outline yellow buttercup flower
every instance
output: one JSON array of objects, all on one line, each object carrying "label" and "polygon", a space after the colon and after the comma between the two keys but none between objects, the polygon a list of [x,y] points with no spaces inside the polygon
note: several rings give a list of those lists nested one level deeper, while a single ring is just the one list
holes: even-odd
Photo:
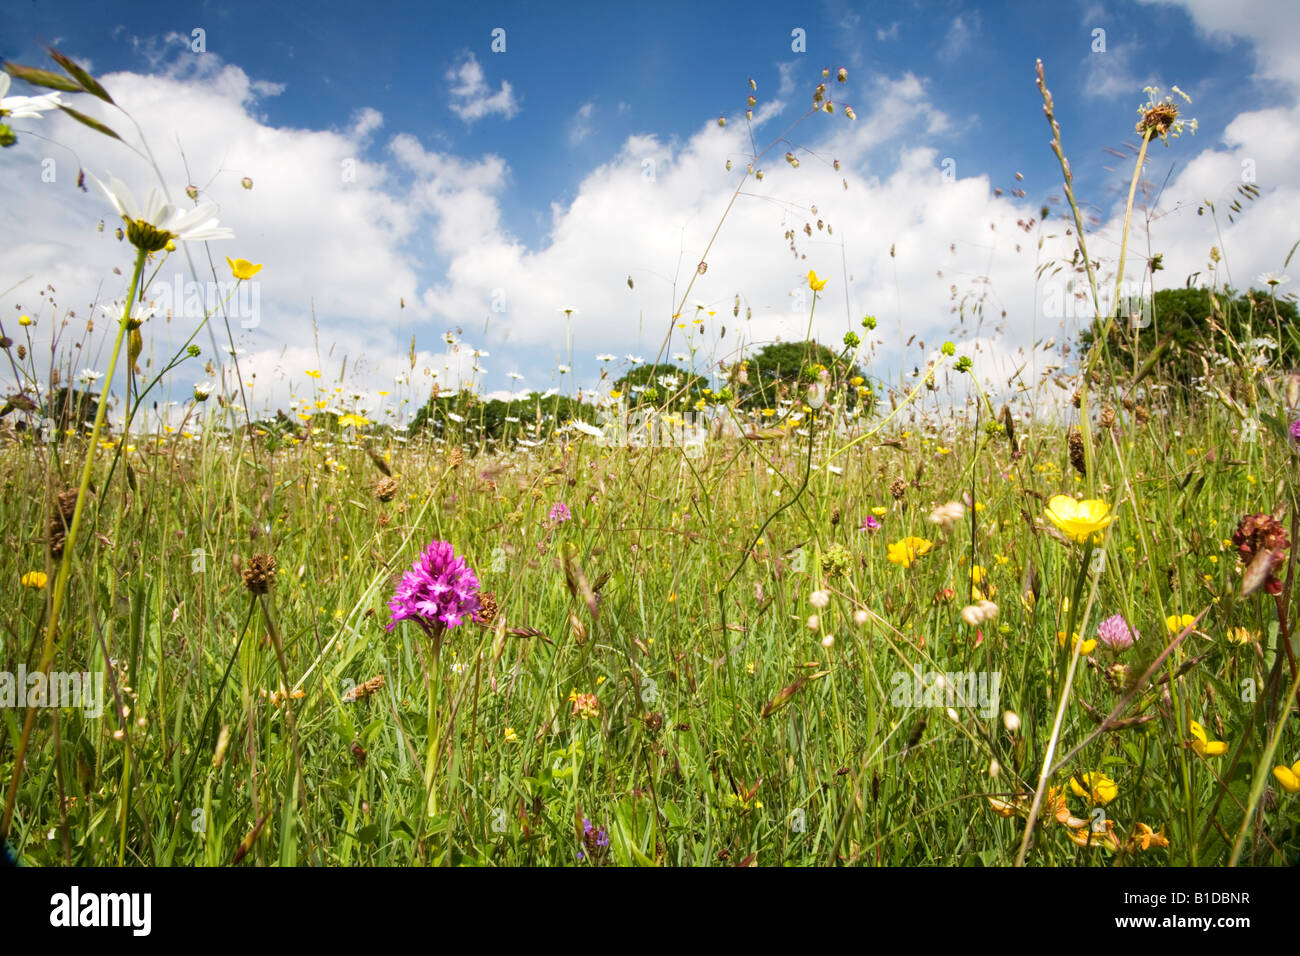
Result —
[{"label": "yellow buttercup flower", "polygon": [[33,321],[28,315],[24,314],[19,317],[19,325],[23,327],[30,327],[33,323]]},{"label": "yellow buttercup flower", "polygon": [[227,261],[231,269],[233,276],[237,279],[246,280],[250,279],[254,276],[263,268],[262,264],[255,264],[243,258],[233,259],[227,256]]},{"label": "yellow buttercup flower", "polygon": [[1115,799],[1118,794],[1118,788],[1115,781],[1102,772],[1089,772],[1076,777],[1071,777],[1070,786],[1073,793],[1080,798],[1089,799],[1093,804],[1106,805]]},{"label": "yellow buttercup flower", "polygon": [[360,428],[370,424],[369,420],[359,414],[349,413],[338,417],[339,425],[345,427],[350,426]]},{"label": "yellow buttercup flower", "polygon": [[1166,618],[1166,624],[1168,631],[1172,634],[1177,634],[1186,628],[1191,626],[1195,619],[1195,615],[1186,614],[1181,615],[1172,615]]},{"label": "yellow buttercup flower", "polygon": [[518,736],[515,730],[508,726],[505,730],[504,738],[506,742],[518,742]]},{"label": "yellow buttercup flower", "polygon": [[304,372],[308,377],[315,379],[319,379],[322,374],[320,370],[316,369],[309,369]]},{"label": "yellow buttercup flower", "polygon": [[917,557],[929,552],[933,546],[932,542],[924,538],[909,536],[887,546],[887,556],[889,561],[907,569]]},{"label": "yellow buttercup flower", "polygon": [[1206,730],[1197,722],[1193,720],[1190,724],[1190,729],[1195,740],[1188,742],[1194,752],[1202,756],[1219,756],[1227,752],[1228,746],[1227,742],[1207,740]]},{"label": "yellow buttercup flower", "polygon": [[47,584],[47,576],[45,572],[38,571],[26,572],[21,577],[21,582],[22,586],[39,590],[45,588]]},{"label": "yellow buttercup flower", "polygon": [[829,277],[826,279],[819,279],[814,270],[810,270],[808,274],[808,280],[809,288],[815,292],[822,291],[826,285]]},{"label": "yellow buttercup flower", "polygon": [[1279,783],[1287,793],[1295,794],[1300,793],[1300,761],[1297,761],[1291,768],[1281,765],[1274,768],[1273,773]]},{"label": "yellow buttercup flower", "polygon": [[1113,516],[1109,516],[1110,505],[1104,501],[1093,499],[1079,501],[1066,495],[1056,495],[1049,500],[1046,515],[1058,529],[1078,543],[1085,543],[1090,536],[1102,530],[1113,521]]}]

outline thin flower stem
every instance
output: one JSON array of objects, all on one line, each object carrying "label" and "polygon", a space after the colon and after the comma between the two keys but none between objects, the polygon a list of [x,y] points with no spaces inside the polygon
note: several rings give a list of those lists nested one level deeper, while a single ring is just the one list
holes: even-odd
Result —
[{"label": "thin flower stem", "polygon": [[[52,598],[50,618],[38,671],[46,672],[54,656],[59,620],[70,577],[72,557],[85,508],[99,438],[107,413],[107,393],[112,383],[135,296],[147,256],[145,250],[138,250],[122,318],[119,324],[105,379],[105,394],[99,404],[89,440],[73,517],[64,542],[63,552]],[[0,823],[0,840],[8,839],[17,793],[22,776],[27,749],[37,710],[29,707],[26,711],[23,727],[14,757],[14,769]]]}]

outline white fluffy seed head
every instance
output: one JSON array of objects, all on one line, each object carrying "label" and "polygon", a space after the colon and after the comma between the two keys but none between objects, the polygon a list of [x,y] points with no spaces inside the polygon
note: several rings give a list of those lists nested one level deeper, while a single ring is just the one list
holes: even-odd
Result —
[{"label": "white fluffy seed head", "polygon": [[1008,710],[1003,713],[1003,721],[1005,729],[1010,733],[1015,733],[1019,730],[1021,723],[1020,719],[1016,713]]}]

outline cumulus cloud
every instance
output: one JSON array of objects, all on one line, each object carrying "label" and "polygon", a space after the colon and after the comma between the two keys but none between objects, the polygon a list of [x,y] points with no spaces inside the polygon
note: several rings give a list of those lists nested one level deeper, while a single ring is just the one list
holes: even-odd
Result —
[{"label": "cumulus cloud", "polygon": [[[200,279],[225,278],[224,254],[260,261],[260,323],[247,329],[233,316],[241,377],[254,385],[254,405],[274,408],[317,387],[302,371],[321,368],[329,380],[365,391],[367,402],[422,403],[431,387],[473,382],[487,393],[516,387],[595,386],[600,370],[595,354],[689,356],[698,369],[777,339],[815,338],[835,345],[869,312],[880,322],[862,354],[872,373],[903,389],[945,338],[972,354],[979,374],[1007,395],[1069,361],[1063,347],[1087,313],[1059,308],[1066,273],[1037,268],[1071,257],[1074,242],[1058,219],[1040,224],[1037,202],[995,195],[986,176],[960,168],[949,176],[936,140],[961,134],[920,75],[855,73],[833,92],[859,116],[814,114],[777,142],[790,117],[765,100],[752,127],[708,117],[681,139],[648,133],[630,136],[579,181],[569,202],[553,204],[547,235],[529,244],[510,233],[503,210],[513,180],[509,163],[495,155],[459,156],[428,147],[406,131],[387,129],[378,110],[362,109],[340,131],[275,128],[260,115],[276,90],[209,54],[150,76],[122,72],[102,78],[115,97],[140,120],[176,199],[187,182],[218,203],[237,240],[211,245],[215,274],[202,247],[194,251]],[[1147,249],[1164,254],[1169,285],[1204,267],[1210,245],[1221,245],[1238,286],[1263,269],[1279,269],[1300,217],[1300,176],[1291,163],[1300,143],[1300,114],[1288,104],[1241,114],[1217,137],[1207,129],[1170,147],[1180,164],[1149,217],[1140,214],[1131,238],[1129,274],[1140,274]],[[26,232],[0,262],[1,309],[37,312],[47,282],[64,311],[122,295],[129,250],[114,239],[111,209],[100,196],[75,190],[75,161],[58,152],[58,181],[42,183],[43,146],[23,138],[0,156],[0,202]],[[137,155],[58,115],[43,132],[77,152],[99,176],[111,170],[142,193],[155,177]],[[192,331],[195,317],[156,318],[146,328],[148,348],[158,363]],[[1264,194],[1229,223],[1195,212],[1208,198],[1222,210],[1249,170]],[[1113,276],[1122,208],[1111,207],[1090,236],[1090,251]],[[483,95],[466,95],[464,109],[498,97],[471,56],[455,80]],[[817,83],[795,63],[779,65],[781,98],[796,102]],[[159,277],[193,281],[183,257],[173,257]],[[103,321],[84,349],[87,364],[105,352]],[[808,269],[832,279],[812,310]],[[757,141],[764,178],[742,180]],[[179,373],[181,396],[203,373]],[[64,315],[46,306],[38,330]],[[801,161],[795,170],[782,157],[792,144]],[[1152,151],[1152,165],[1168,162],[1161,145]],[[1025,184],[1041,196],[1057,185]],[[573,373],[559,379],[557,364],[573,364]],[[578,309],[567,323],[560,306]]]},{"label": "cumulus cloud", "polygon": [[468,124],[493,114],[500,114],[509,120],[520,111],[511,84],[503,80],[494,93],[485,77],[484,71],[476,56],[468,52],[458,64],[447,71],[446,78],[451,85],[449,108]]}]

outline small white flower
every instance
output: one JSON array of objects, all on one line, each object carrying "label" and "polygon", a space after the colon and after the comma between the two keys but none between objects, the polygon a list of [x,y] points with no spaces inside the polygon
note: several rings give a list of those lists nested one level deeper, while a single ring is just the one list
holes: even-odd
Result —
[{"label": "small white flower", "polygon": [[0,116],[6,116],[16,119],[39,118],[39,113],[60,108],[60,93],[57,91],[39,96],[6,96],[11,84],[11,78],[8,73],[0,72]]},{"label": "small white flower", "polygon": [[560,374],[566,374],[570,372],[571,368],[566,365],[562,364],[557,366],[558,370]]},{"label": "small white flower", "polygon": [[635,364],[641,364],[645,361],[643,357],[635,356],[631,354],[627,354],[626,358],[630,363]]},{"label": "small white flower", "polygon": [[451,420],[458,423],[462,423],[466,420],[461,416],[452,412],[447,412],[445,416]]},{"label": "small white flower", "polygon": [[1256,277],[1256,281],[1264,285],[1275,287],[1286,283],[1290,281],[1290,277],[1284,274],[1280,275],[1269,272],[1265,272]]},{"label": "small white flower", "polygon": [[596,356],[596,360],[602,362],[610,362],[615,360],[616,356],[609,354],[601,354]]},{"label": "small white flower", "polygon": [[102,373],[89,369],[83,369],[78,375],[78,382],[84,385],[92,385],[102,377]]}]

